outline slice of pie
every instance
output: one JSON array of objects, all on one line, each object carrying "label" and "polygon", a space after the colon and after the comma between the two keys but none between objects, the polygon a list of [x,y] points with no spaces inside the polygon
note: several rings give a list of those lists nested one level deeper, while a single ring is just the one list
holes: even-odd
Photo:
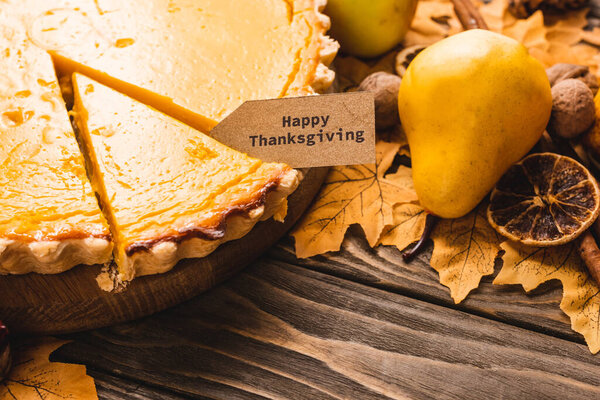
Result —
[{"label": "slice of pie", "polygon": [[109,229],[101,213],[86,175],[82,158],[60,92],[50,56],[38,47],[31,45],[23,28],[11,18],[0,14],[0,248],[0,274],[41,273],[59,273],[78,264],[104,263],[110,260],[112,248]]},{"label": "slice of pie", "polygon": [[222,243],[243,236],[258,222],[274,215],[281,220],[286,210],[286,198],[298,185],[299,173],[286,165],[278,163],[266,163],[231,149],[190,127],[82,75],[74,74],[73,81],[75,100],[73,109],[91,173],[91,180],[111,229],[115,244],[115,257],[121,281],[128,281],[136,276],[166,272],[181,258],[206,256]]},{"label": "slice of pie", "polygon": [[66,72],[77,71],[170,115],[206,133],[217,123],[246,100],[305,95],[323,91],[331,84],[334,74],[326,66],[333,60],[338,44],[325,36],[330,20],[318,11],[326,2],[319,0],[264,0],[258,1],[218,0],[4,0],[12,4],[11,13],[26,12],[30,36],[37,45],[51,52],[58,68]]}]

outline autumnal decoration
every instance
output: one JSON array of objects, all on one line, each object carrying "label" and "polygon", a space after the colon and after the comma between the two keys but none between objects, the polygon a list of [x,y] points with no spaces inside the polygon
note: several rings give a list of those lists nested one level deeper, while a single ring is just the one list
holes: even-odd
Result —
[{"label": "autumnal decoration", "polygon": [[450,293],[455,302],[459,303],[467,296],[469,292],[478,287],[481,277],[494,273],[494,263],[500,249],[501,238],[488,223],[486,219],[486,204],[481,204],[468,215],[459,219],[441,219],[432,235],[434,246],[433,253],[430,261],[431,265],[440,275],[440,282],[450,288]]},{"label": "autumnal decoration", "polygon": [[592,353],[597,353],[600,349],[600,331],[598,327],[600,323],[600,289],[588,273],[584,264],[577,251],[577,245],[573,243],[557,247],[537,248],[509,242],[505,242],[500,246],[505,252],[502,258],[503,262],[503,267],[494,280],[494,284],[520,284],[528,293],[543,283],[552,280],[560,280],[563,286],[563,296],[560,306],[561,310],[571,318],[571,328],[583,335]]},{"label": "autumnal decoration", "polygon": [[10,350],[9,339],[9,334],[8,329],[0,320],[0,382],[7,376],[10,369],[12,363],[12,359]]},{"label": "autumnal decoration", "polygon": [[580,65],[562,63],[558,63],[546,69],[546,71],[551,87],[562,81],[568,79],[576,79],[581,81],[587,85],[595,96],[598,91],[599,86],[597,77],[591,74],[589,67]]},{"label": "autumnal decoration", "polygon": [[351,224],[360,224],[370,245],[374,246],[379,239],[381,233],[386,226],[393,224],[393,210],[395,205],[403,201],[407,202],[416,201],[416,195],[412,186],[410,169],[401,166],[394,174],[386,174],[400,148],[400,144],[381,141],[376,146],[377,164],[336,167],[332,168],[317,198],[296,229],[292,234],[296,242],[296,253],[298,257],[308,257],[326,252],[339,250],[346,231]]},{"label": "autumnal decoration", "polygon": [[454,11],[462,26],[465,30],[474,29],[482,29],[486,30],[489,29],[484,19],[477,9],[473,2],[470,0],[452,0]]},{"label": "autumnal decoration", "polygon": [[382,71],[369,74],[359,85],[358,90],[370,92],[374,94],[375,108],[375,119],[376,129],[386,129],[394,126],[400,123],[397,108],[398,91],[401,81],[400,77],[394,74],[389,73]]},{"label": "autumnal decoration", "polygon": [[532,154],[511,167],[502,177],[492,192],[488,214],[489,223],[501,234],[512,240],[535,246],[549,246],[563,244],[573,240],[587,229],[596,219],[600,210],[600,190],[596,181],[586,168],[573,159],[553,153]]},{"label": "autumnal decoration", "polygon": [[[551,247],[532,247],[519,243],[505,241],[488,222],[486,212],[488,205],[485,201],[464,217],[456,219],[441,219],[434,225],[428,222],[427,212],[420,206],[412,187],[411,168],[397,165],[400,155],[411,157],[401,126],[392,129],[378,132],[380,153],[376,166],[334,167],[318,200],[294,232],[298,257],[305,257],[338,249],[348,226],[358,222],[363,228],[370,245],[392,245],[410,255],[416,242],[423,239],[422,233],[431,227],[432,256],[429,264],[440,274],[440,282],[449,288],[452,298],[458,303],[477,287],[482,277],[493,273],[495,265],[504,265],[493,283],[498,284],[521,284],[526,291],[531,291],[546,280],[559,279],[564,287],[561,308],[571,319],[573,329],[583,335],[591,351],[595,353],[600,349],[600,334],[597,330],[600,312],[599,288],[593,273],[600,271],[600,251],[594,234],[585,228],[594,220],[595,206],[583,213],[578,227],[568,235],[570,240],[579,233],[581,237],[568,243]],[[537,10],[524,19],[518,19],[509,11],[509,0],[493,0],[489,2],[475,2],[475,11],[462,1],[436,0],[420,0],[415,18],[401,48],[375,60],[362,60],[352,57],[337,57],[336,66],[340,90],[356,90],[363,79],[373,72],[384,71],[402,76],[416,55],[427,46],[462,31],[464,24],[480,14],[490,30],[504,34],[521,42],[535,58],[543,63],[552,86],[571,79],[583,82],[593,93],[597,93],[600,58],[600,27],[585,31],[587,9],[566,12],[560,15],[545,14]],[[571,146],[580,154],[588,152],[593,162],[595,153],[600,161],[600,124],[596,124],[577,139],[567,140],[555,131],[551,137],[546,133],[536,148],[577,157]],[[381,211],[363,210],[359,199],[373,199],[381,190],[368,185],[372,182],[388,181],[396,173],[402,174],[402,195],[392,198],[388,185],[376,204],[382,204]],[[585,169],[583,186],[595,185]],[[600,107],[596,104],[595,121],[600,120]],[[516,204],[526,200],[514,193]],[[463,14],[461,23],[455,12]]]},{"label": "autumnal decoration", "polygon": [[386,226],[381,236],[379,244],[388,245],[393,245],[402,250],[409,246],[410,244],[419,240],[421,236],[421,232],[425,230],[427,214],[423,208],[417,204],[411,203],[401,203],[394,206],[393,213],[393,221],[391,225]]},{"label": "autumnal decoration", "polygon": [[582,236],[579,246],[579,253],[581,258],[584,262],[587,267],[590,274],[593,278],[597,284],[600,283],[600,250],[592,233],[588,229]]},{"label": "autumnal decoration", "polygon": [[402,256],[405,262],[409,262],[415,257],[423,251],[427,243],[430,238],[432,232],[440,218],[430,213],[426,213],[425,220],[425,224],[421,235],[417,242],[410,249],[406,249],[402,252]]},{"label": "autumnal decoration", "polygon": [[589,129],[594,122],[595,118],[595,110],[593,94],[589,87],[583,81],[576,79],[565,79],[555,84],[552,88],[552,93],[553,101],[551,118],[548,125],[548,131],[553,134],[568,139],[573,139]]},{"label": "autumnal decoration", "polygon": [[13,357],[13,368],[4,381],[0,383],[0,399],[28,400],[33,399],[55,400],[64,399],[75,399],[80,400],[97,399],[97,395],[94,380],[86,374],[86,366],[53,362],[49,362],[49,356],[54,350],[69,342],[49,337],[20,341],[14,348]]}]

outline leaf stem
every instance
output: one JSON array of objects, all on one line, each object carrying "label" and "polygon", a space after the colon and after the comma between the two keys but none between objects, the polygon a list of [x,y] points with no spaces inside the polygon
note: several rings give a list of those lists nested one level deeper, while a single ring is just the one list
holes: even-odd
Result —
[{"label": "leaf stem", "polygon": [[434,228],[436,224],[439,219],[440,218],[436,216],[428,213],[426,217],[425,225],[424,230],[418,242],[411,248],[403,252],[402,256],[405,262],[409,262],[417,255],[421,253]]}]

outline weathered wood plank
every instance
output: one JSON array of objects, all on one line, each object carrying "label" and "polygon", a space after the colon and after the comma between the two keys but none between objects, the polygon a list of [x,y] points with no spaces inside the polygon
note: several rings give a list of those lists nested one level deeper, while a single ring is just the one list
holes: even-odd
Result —
[{"label": "weathered wood plank", "polygon": [[66,362],[83,362],[92,369],[157,386],[186,395],[213,398],[283,398],[306,399],[348,398],[357,399],[388,398],[551,398],[570,399],[600,396],[600,359],[591,355],[585,346],[359,284],[284,263],[263,260],[230,281],[187,303],[140,321],[71,336],[76,341],[58,350],[54,357]]},{"label": "weathered wood plank", "polygon": [[353,227],[346,236],[342,251],[300,260],[295,257],[293,239],[289,238],[280,241],[266,256],[274,260],[280,260],[314,270],[360,283],[482,316],[584,344],[583,336],[571,330],[569,319],[559,308],[562,292],[560,283],[551,281],[527,295],[519,285],[501,286],[492,284],[493,278],[499,271],[499,266],[493,275],[484,278],[479,288],[475,290],[460,305],[455,305],[447,288],[440,284],[438,274],[429,264],[432,246],[423,254],[408,264],[404,262],[399,251],[394,246],[380,246],[372,250],[363,238],[360,228]]},{"label": "weathered wood plank", "polygon": [[88,374],[94,378],[99,399],[104,400],[183,400],[190,399],[190,397],[180,395],[157,388],[127,380],[101,372],[88,369]]}]

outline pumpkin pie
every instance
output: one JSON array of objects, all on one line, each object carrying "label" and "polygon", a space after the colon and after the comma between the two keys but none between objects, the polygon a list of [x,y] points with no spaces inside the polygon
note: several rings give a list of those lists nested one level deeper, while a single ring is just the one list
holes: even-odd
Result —
[{"label": "pumpkin pie", "polygon": [[119,280],[128,281],[137,276],[166,272],[181,258],[206,256],[223,242],[242,237],[260,220],[275,216],[282,220],[286,210],[286,198],[298,185],[299,173],[282,163],[266,163],[229,148],[206,135],[158,111],[79,74],[73,74],[74,102],[73,112],[77,123],[79,138],[87,158],[92,185],[100,200],[101,207],[109,223],[115,244],[115,259],[119,269]]},{"label": "pumpkin pie", "polygon": [[335,75],[326,66],[333,60],[338,44],[324,35],[329,25],[329,19],[319,12],[326,2],[311,0],[264,0],[260,1],[212,0],[13,0],[13,8],[25,12],[31,38],[36,45],[50,52],[59,70],[65,73],[78,71],[206,133],[219,121],[247,100],[307,95],[326,90]]},{"label": "pumpkin pie", "polygon": [[104,263],[110,260],[112,248],[110,233],[87,179],[83,161],[62,99],[51,58],[46,52],[31,44],[22,26],[7,16],[0,14],[0,260],[0,274],[36,272],[41,273],[58,273],[78,264]]}]

